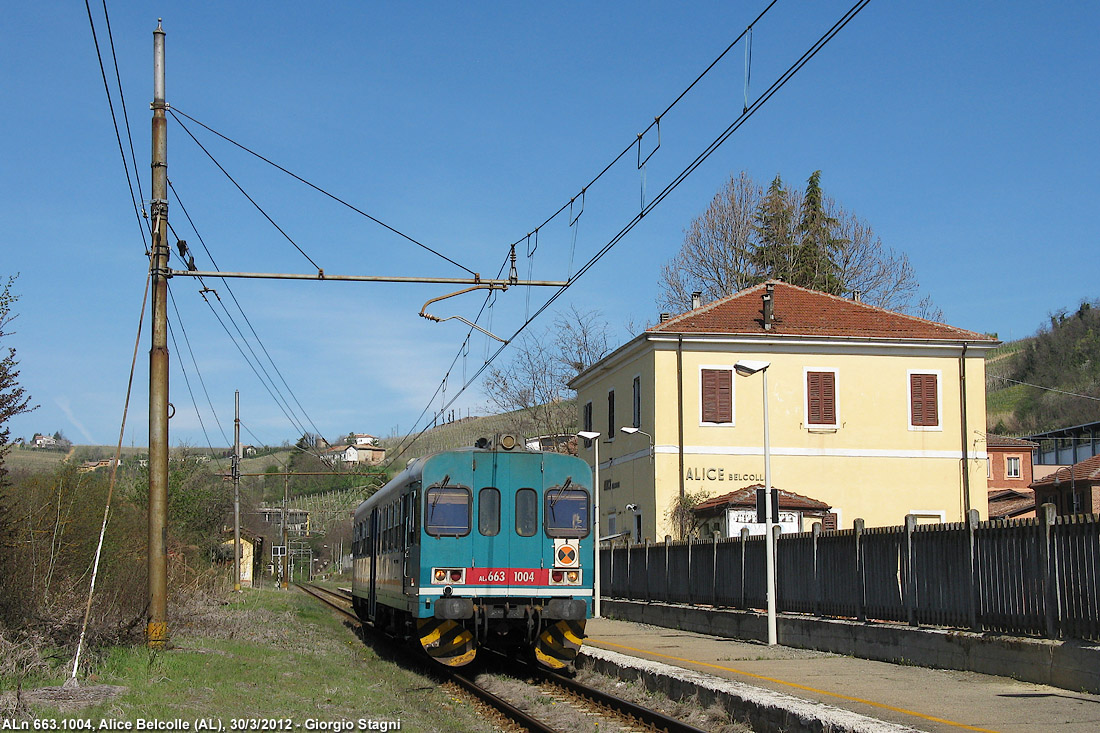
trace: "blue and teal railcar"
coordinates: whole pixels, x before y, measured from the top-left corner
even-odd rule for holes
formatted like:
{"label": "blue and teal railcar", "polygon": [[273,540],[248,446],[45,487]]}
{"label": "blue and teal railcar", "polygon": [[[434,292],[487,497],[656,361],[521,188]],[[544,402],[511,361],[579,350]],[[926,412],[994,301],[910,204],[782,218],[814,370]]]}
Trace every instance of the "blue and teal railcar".
{"label": "blue and teal railcar", "polygon": [[354,606],[360,617],[398,634],[416,636],[427,653],[444,664],[456,667],[473,661],[479,646],[530,651],[541,664],[554,669],[571,664],[582,642],[585,622],[592,612],[595,537],[592,531],[592,470],[583,460],[570,455],[524,450],[513,436],[499,436],[485,447],[443,452],[419,459],[358,507],[354,516]]}

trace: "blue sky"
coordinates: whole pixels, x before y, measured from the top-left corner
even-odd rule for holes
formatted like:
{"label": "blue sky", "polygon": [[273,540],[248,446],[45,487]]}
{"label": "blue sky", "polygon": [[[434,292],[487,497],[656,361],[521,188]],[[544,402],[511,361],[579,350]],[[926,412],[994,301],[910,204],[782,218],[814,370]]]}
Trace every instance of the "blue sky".
{"label": "blue sky", "polygon": [[[495,275],[508,249],[576,194],[703,70],[764,7],[764,2],[559,4],[115,2],[108,6],[144,197],[148,200],[152,30],[165,18],[168,103],[481,274]],[[1100,104],[1095,76],[1100,8],[1093,4],[876,1],[862,12],[791,81],[531,326],[540,333],[560,308],[599,309],[624,341],[627,325],[655,321],[658,270],[679,249],[684,229],[729,175],[744,170],[764,184],[777,173],[798,184],[820,168],[826,192],[870,222],[886,244],[909,254],[921,283],[951,324],[1014,339],[1030,335],[1055,311],[1095,298]],[[12,422],[12,436],[59,430],[78,443],[112,443],[117,438],[147,265],[128,191],[84,6],[46,2],[7,8],[2,57],[1,275],[20,273],[14,336],[24,385],[40,408]],[[384,435],[413,428],[467,334],[457,320],[435,325],[416,316],[423,302],[447,292],[446,286],[234,281],[230,286],[292,392],[298,419],[331,438],[352,431]],[[329,273],[458,277],[466,274],[185,122],[211,153],[313,259]],[[299,434],[251,370],[188,278],[174,278],[170,287],[182,322],[172,352],[172,443],[206,444],[183,374],[184,366],[212,443],[232,435],[233,390],[240,389],[245,442],[278,443]],[[306,273],[314,268],[241,196],[177,123],[169,123],[169,178],[222,270]],[[662,121],[661,146],[645,169],[650,199],[740,113],[744,99],[744,53],[740,45]],[[760,93],[846,11],[850,3],[780,1],[754,29],[750,99]],[[632,153],[587,192],[572,257],[574,271],[634,216],[640,203],[640,176]],[[560,280],[569,274],[573,231],[559,218],[542,229],[533,261],[519,251],[519,276]],[[550,292],[514,289],[496,299],[490,330],[510,335]],[[146,444],[148,326],[146,321],[125,443]],[[448,378],[448,399],[494,348],[477,335]],[[484,298],[474,293],[433,305],[432,313],[474,318]],[[213,269],[175,199],[169,221],[195,251],[200,269]],[[486,399],[476,384],[452,406],[460,413],[485,411]],[[101,8],[91,3],[110,79],[114,76]],[[218,415],[210,414],[199,373]],[[229,303],[226,285],[208,282]]]}

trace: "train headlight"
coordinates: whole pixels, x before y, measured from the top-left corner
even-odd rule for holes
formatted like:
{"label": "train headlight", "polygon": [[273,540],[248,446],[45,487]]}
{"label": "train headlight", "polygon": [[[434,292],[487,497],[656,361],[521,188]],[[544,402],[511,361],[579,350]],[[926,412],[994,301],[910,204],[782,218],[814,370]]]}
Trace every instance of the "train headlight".
{"label": "train headlight", "polygon": [[580,576],[579,571],[569,571],[566,576],[569,583],[575,584],[579,582]]}
{"label": "train headlight", "polygon": [[454,569],[450,571],[450,578],[452,582],[460,582],[462,578],[462,570]]}
{"label": "train headlight", "polygon": [[445,582],[447,574],[444,569],[435,569],[434,574],[434,578],[435,582]]}
{"label": "train headlight", "polygon": [[517,440],[515,436],[506,434],[500,436],[499,441],[499,446],[505,450],[513,450],[517,444]]}
{"label": "train headlight", "polygon": [[554,570],[551,575],[553,583],[560,583],[563,581],[564,573],[559,570]]}

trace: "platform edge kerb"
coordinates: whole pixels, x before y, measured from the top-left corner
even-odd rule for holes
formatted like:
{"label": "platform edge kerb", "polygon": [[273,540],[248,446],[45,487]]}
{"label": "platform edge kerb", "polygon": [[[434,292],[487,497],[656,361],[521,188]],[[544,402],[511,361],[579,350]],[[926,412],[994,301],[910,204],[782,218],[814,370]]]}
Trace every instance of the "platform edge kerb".
{"label": "platform edge kerb", "polygon": [[663,663],[630,656],[586,645],[577,659],[577,666],[628,681],[641,681],[648,689],[659,691],[673,699],[696,696],[704,707],[716,703],[738,720],[749,723],[757,732],[770,731],[790,733],[918,733],[916,729],[887,721],[883,721],[837,707]]}

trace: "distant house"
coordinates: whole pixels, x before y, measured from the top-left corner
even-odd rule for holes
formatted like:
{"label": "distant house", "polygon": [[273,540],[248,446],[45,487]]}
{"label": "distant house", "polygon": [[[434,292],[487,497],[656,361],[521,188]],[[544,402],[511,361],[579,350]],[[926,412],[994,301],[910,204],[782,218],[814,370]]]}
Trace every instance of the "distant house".
{"label": "distant house", "polygon": [[58,440],[52,436],[48,435],[35,434],[33,438],[33,446],[40,448],[48,448],[57,447],[59,444]]}
{"label": "distant house", "polygon": [[986,434],[987,458],[987,488],[990,519],[1033,517],[1035,504],[1034,493],[1030,487],[1034,479],[1033,452],[1038,448],[1038,444],[1028,440],[991,434]]}
{"label": "distant house", "polygon": [[356,464],[377,465],[385,460],[385,449],[380,446],[369,444],[357,444],[353,445],[336,445],[324,451],[321,455],[321,459],[333,466],[338,463],[349,464]]}
{"label": "distant house", "polygon": [[567,453],[571,455],[576,455],[577,451],[577,439],[576,435],[569,433],[534,436],[525,439],[525,445],[528,450]]}
{"label": "distant house", "polygon": [[83,462],[81,466],[78,469],[79,472],[84,473],[91,472],[101,468],[109,468],[115,464],[115,459],[111,458],[112,459],[91,460]]}
{"label": "distant house", "polygon": [[369,434],[354,434],[353,436],[355,445],[377,445],[377,437]]}
{"label": "distant house", "polygon": [[1037,505],[1048,503],[1054,504],[1059,515],[1066,515],[1084,513],[1100,513],[1100,454],[1061,469],[1054,473],[1031,484]]}

